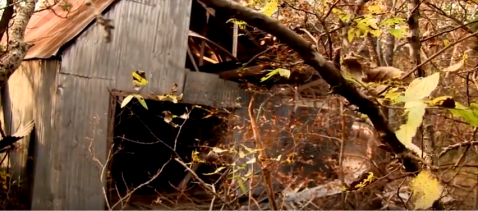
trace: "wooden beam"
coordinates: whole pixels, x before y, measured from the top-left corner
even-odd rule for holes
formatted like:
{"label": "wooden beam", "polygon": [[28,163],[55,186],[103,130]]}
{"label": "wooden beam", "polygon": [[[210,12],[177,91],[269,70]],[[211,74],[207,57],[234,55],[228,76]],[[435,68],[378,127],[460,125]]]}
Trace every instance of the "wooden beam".
{"label": "wooden beam", "polygon": [[239,68],[231,70],[223,71],[216,74],[218,74],[220,78],[228,80],[237,79],[246,77],[251,76],[262,75],[268,72],[261,67],[262,66],[256,65],[258,66],[254,66],[243,68]]}

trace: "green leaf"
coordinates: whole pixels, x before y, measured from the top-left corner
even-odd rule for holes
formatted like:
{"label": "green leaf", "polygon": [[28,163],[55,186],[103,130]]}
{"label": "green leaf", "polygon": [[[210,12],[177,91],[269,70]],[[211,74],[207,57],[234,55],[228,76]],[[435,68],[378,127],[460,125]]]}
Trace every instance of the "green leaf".
{"label": "green leaf", "polygon": [[123,100],[121,104],[121,108],[123,108],[131,101],[134,96],[135,95],[129,95],[127,96],[123,99]]}
{"label": "green leaf", "polygon": [[236,181],[238,182],[236,183],[240,186],[239,187],[244,195],[248,194],[247,193],[247,190],[243,182],[242,178],[238,177]]}
{"label": "green leaf", "polygon": [[458,117],[462,119],[466,122],[470,124],[471,126],[478,127],[478,105],[474,103],[471,103],[469,108],[457,102],[455,102],[455,109],[448,109],[452,114],[453,116]]}
{"label": "green leaf", "polygon": [[382,21],[381,25],[384,26],[392,26],[398,24],[404,23],[405,19],[398,17],[391,17],[393,18],[384,19],[386,20]]}
{"label": "green leaf", "polygon": [[390,28],[392,29],[388,29],[388,33],[389,33],[398,39],[402,39],[402,38],[406,37],[405,33],[401,30],[400,29]]}
{"label": "green leaf", "polygon": [[412,143],[412,139],[415,135],[418,127],[421,125],[425,111],[425,110],[427,106],[424,102],[420,101],[410,101],[405,104],[406,112],[408,112],[407,120],[406,124],[401,125],[399,129],[395,133],[400,142],[406,146],[406,147],[410,144]]}
{"label": "green leaf", "polygon": [[429,96],[437,86],[438,85],[440,76],[438,72],[424,78],[418,78],[412,81],[409,86],[405,92],[405,102],[412,101],[418,101],[423,99]]}
{"label": "green leaf", "polygon": [[134,96],[144,108],[148,110],[148,108],[144,98],[140,95],[138,94],[134,95]]}
{"label": "green leaf", "polygon": [[470,103],[470,107],[474,110],[476,110],[474,111],[478,110],[478,104],[474,103]]}

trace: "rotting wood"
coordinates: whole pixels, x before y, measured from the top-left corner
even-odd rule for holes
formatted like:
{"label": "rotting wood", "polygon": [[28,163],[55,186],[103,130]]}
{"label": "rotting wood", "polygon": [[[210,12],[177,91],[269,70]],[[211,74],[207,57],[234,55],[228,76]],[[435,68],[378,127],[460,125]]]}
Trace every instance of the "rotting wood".
{"label": "rotting wood", "polygon": [[358,111],[367,115],[373,124],[379,135],[381,142],[389,146],[392,152],[403,158],[402,161],[407,171],[412,172],[418,172],[421,168],[419,162],[407,156],[402,156],[408,153],[407,148],[399,141],[394,132],[389,126],[386,118],[377,104],[362,93],[351,83],[346,81],[338,69],[334,66],[326,61],[326,59],[316,51],[311,44],[307,42],[291,30],[285,27],[273,19],[262,14],[252,9],[245,7],[238,3],[228,0],[200,0],[207,5],[217,10],[221,10],[229,12],[230,16],[240,19],[246,22],[250,25],[257,27],[274,35],[280,40],[287,44],[301,55],[306,63],[313,67],[322,77],[326,81],[331,85],[333,93],[339,94],[344,97],[352,104],[358,106]]}
{"label": "rotting wood", "polygon": [[232,59],[237,60],[236,57],[227,50],[221,46],[205,37],[198,34],[198,33],[191,31],[189,31],[189,36],[192,37],[198,38],[202,40],[206,41],[210,44],[211,44],[215,47],[222,51],[222,53],[226,54],[226,55]]}

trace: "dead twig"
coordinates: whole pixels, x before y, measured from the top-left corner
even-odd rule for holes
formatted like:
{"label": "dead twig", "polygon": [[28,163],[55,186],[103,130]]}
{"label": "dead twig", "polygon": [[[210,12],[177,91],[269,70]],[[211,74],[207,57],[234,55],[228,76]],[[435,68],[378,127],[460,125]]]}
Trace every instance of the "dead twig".
{"label": "dead twig", "polygon": [[253,135],[256,145],[259,149],[259,156],[257,160],[258,163],[261,167],[262,172],[263,170],[263,177],[266,184],[266,189],[269,200],[270,205],[274,210],[278,210],[272,186],[271,175],[267,165],[263,162],[265,161],[269,161],[269,159],[261,140],[260,141],[260,136],[258,131],[258,127],[256,121],[254,117],[253,106],[254,108],[254,96],[252,96],[249,104],[248,111],[253,133]]}
{"label": "dead twig", "polygon": [[[448,49],[476,35],[478,35],[478,30],[477,32],[470,34],[450,44],[443,48],[439,51],[431,56],[426,60],[417,65],[410,71],[406,74],[402,76],[400,80],[402,80],[406,78],[413,73],[421,68],[421,67],[429,62],[444,52]],[[381,90],[377,95],[381,95],[382,94],[390,88],[390,85],[388,85],[388,86]]]}
{"label": "dead twig", "polygon": [[120,200],[113,205],[110,210],[115,208],[120,202],[121,204],[123,200],[127,199],[137,190],[146,185],[147,185],[157,178],[162,172],[164,168],[171,160],[170,158],[168,161],[164,163],[162,167],[147,181],[141,184],[136,187],[131,191],[127,193],[124,197],[120,198]]}
{"label": "dead twig", "polygon": [[201,186],[206,190],[215,196],[215,198],[217,198],[222,201],[225,205],[230,206],[230,203],[229,203],[223,198],[216,193],[214,188],[210,185],[204,182],[190,167],[178,158],[174,158],[174,160],[183,166],[199,184]]}

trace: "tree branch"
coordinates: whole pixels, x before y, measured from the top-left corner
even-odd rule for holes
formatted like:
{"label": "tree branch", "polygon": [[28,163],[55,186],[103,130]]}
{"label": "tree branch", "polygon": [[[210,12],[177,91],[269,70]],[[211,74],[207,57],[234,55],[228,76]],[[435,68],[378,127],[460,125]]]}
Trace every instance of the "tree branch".
{"label": "tree branch", "polygon": [[13,0],[7,0],[5,9],[4,9],[0,22],[0,39],[2,39],[4,34],[7,30],[9,23],[13,16],[14,12]]}
{"label": "tree branch", "polygon": [[[338,69],[330,63],[321,55],[307,42],[291,30],[285,27],[273,19],[262,14],[252,9],[243,6],[231,0],[200,0],[214,9],[219,10],[227,11],[230,16],[244,21],[253,26],[257,27],[274,35],[283,42],[287,44],[301,55],[306,63],[314,68],[331,87],[333,92],[346,98],[350,103],[355,105],[359,108],[359,112],[366,114],[373,124],[379,135],[381,142],[389,146],[393,153],[401,156],[408,151],[404,145],[399,141],[394,132],[389,126],[387,120],[378,105],[357,90],[353,84],[345,80]],[[412,172],[416,172],[421,169],[419,163],[405,156],[403,162],[407,171]]]}
{"label": "tree branch", "polygon": [[0,57],[0,83],[4,84],[8,79],[11,74],[19,67],[25,55],[28,50],[32,45],[24,42],[24,36],[25,30],[30,19],[34,11],[37,0],[26,0],[23,6],[18,5],[16,9],[16,14],[13,20],[12,28],[8,32],[9,40],[7,44],[7,52]]}
{"label": "tree branch", "polygon": [[[409,12],[407,21],[410,31],[409,29],[408,41],[410,45],[410,55],[414,65],[418,66],[421,62],[420,52],[420,48],[419,25],[419,9],[420,4],[419,0],[409,0],[408,7]],[[423,77],[426,75],[421,67],[418,67],[418,77]]]}

